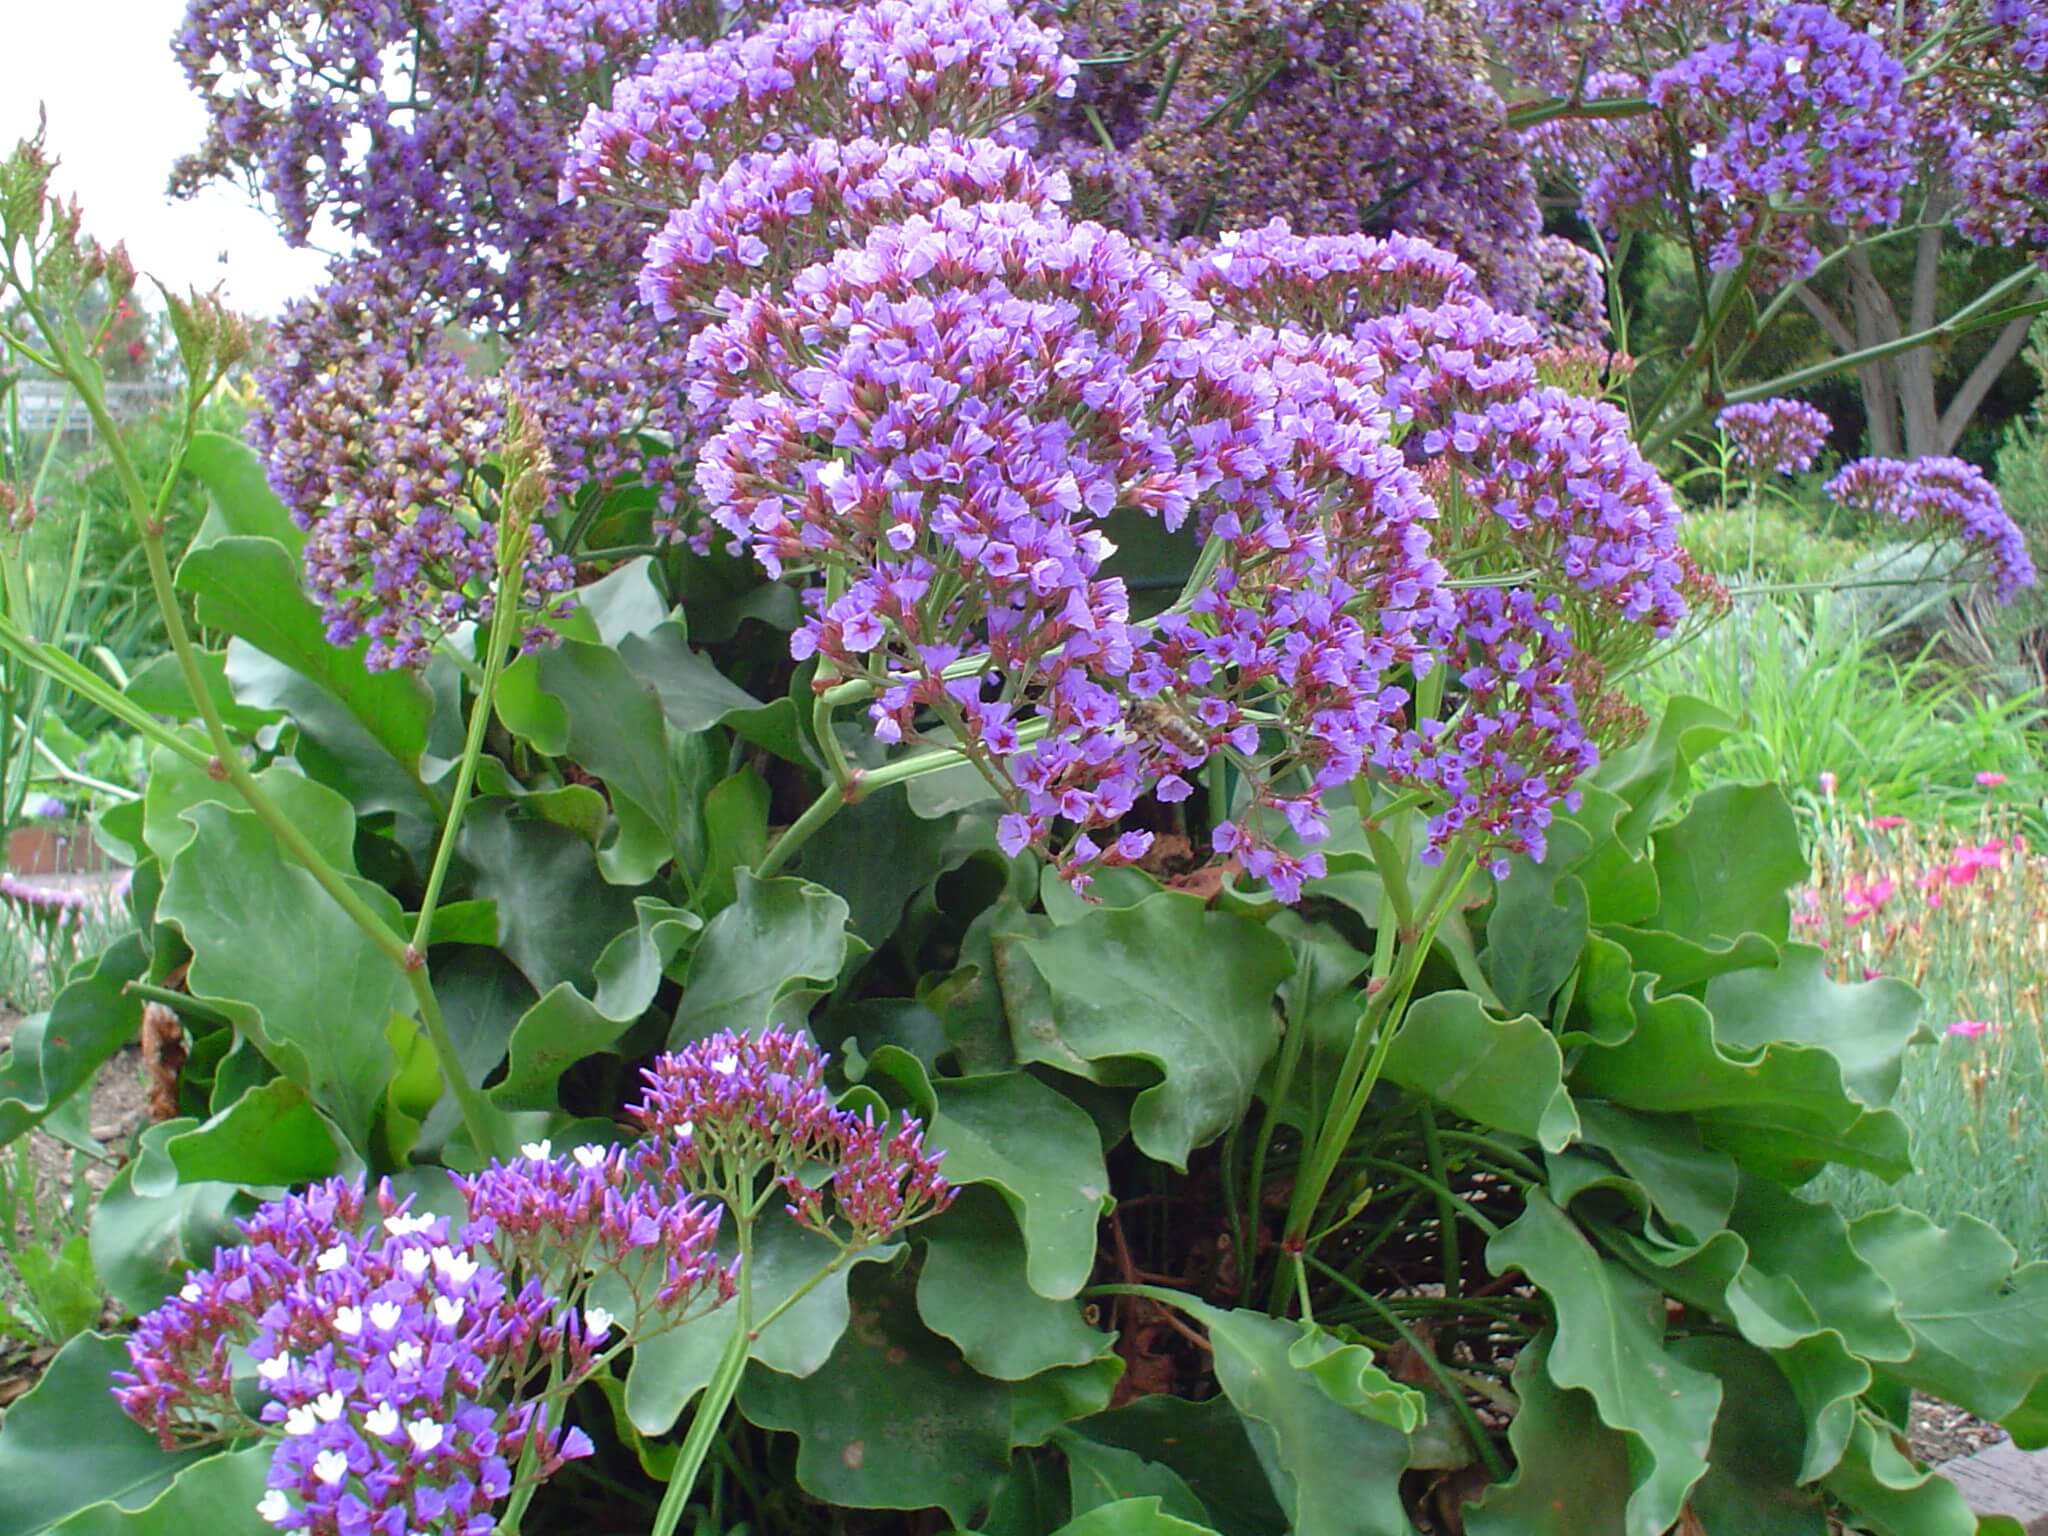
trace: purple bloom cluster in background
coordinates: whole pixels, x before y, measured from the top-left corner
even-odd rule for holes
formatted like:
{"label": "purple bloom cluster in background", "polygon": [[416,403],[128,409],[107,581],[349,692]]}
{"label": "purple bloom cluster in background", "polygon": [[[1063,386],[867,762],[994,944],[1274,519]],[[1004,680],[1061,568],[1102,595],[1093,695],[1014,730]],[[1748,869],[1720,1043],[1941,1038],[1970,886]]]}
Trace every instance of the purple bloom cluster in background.
{"label": "purple bloom cluster in background", "polygon": [[1809,470],[1825,446],[1833,424],[1816,406],[1786,397],[1727,406],[1716,421],[1727,436],[1737,463],[1761,475],[1788,475]]}
{"label": "purple bloom cluster in background", "polygon": [[1989,564],[1999,601],[2004,602],[2036,582],[2036,573],[2023,534],[2004,509],[1996,489],[1976,466],[1954,457],[1931,457],[1911,461],[1865,458],[1848,463],[1826,486],[1826,494],[1847,508],[1891,520],[1931,538],[1952,537]]}

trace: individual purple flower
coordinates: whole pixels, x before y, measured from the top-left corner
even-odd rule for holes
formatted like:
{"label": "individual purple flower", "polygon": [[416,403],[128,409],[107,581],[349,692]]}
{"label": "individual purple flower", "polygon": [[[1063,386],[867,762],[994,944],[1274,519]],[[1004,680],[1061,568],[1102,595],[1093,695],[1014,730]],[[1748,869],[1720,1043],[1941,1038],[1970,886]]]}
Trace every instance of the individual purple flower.
{"label": "individual purple flower", "polygon": [[924,138],[933,128],[948,128],[967,138],[994,133],[1012,141],[1029,140],[1020,116],[1045,99],[1072,93],[1078,66],[1060,48],[1059,35],[1012,11],[1003,0],[872,0],[849,9],[796,9],[748,36],[668,49],[618,85],[608,106],[592,106],[576,134],[562,172],[562,199],[583,195],[646,201],[663,208],[687,203],[701,175],[715,174],[744,153],[777,150],[818,137]]}
{"label": "individual purple flower", "polygon": [[1808,403],[1785,397],[1732,405],[1721,411],[1717,422],[1728,438],[1737,463],[1761,475],[1788,475],[1810,469],[1826,443],[1833,424],[1823,412]]}
{"label": "individual purple flower", "polygon": [[2037,579],[2024,534],[2005,511],[1997,491],[1978,467],[1954,457],[1930,457],[1909,461],[1865,457],[1847,464],[1824,488],[1830,498],[1845,507],[1890,520],[1932,538],[1954,537],[1966,550],[1988,562],[1999,602],[2007,602]]}

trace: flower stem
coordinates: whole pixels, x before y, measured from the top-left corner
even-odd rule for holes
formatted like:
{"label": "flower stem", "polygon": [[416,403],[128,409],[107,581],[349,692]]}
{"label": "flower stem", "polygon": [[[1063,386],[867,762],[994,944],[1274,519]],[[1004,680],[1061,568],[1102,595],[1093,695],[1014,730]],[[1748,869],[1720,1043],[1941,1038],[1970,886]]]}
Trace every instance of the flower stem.
{"label": "flower stem", "polygon": [[739,1222],[741,1264],[734,1305],[736,1309],[735,1329],[708,1382],[670,1474],[670,1478],[649,1536],[674,1536],[692,1490],[742,1379],[756,1331],[751,1320],[752,1246],[750,1221]]}

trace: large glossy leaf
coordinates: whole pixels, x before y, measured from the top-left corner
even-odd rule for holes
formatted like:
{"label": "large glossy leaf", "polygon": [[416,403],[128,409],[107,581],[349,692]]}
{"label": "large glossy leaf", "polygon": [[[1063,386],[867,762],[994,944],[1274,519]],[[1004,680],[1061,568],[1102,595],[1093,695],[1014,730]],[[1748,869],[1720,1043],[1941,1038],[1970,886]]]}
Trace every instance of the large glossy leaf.
{"label": "large glossy leaf", "polygon": [[1575,1097],[1600,1096],[1634,1109],[1696,1115],[1705,1139],[1761,1173],[1797,1182],[1828,1160],[1865,1168],[1889,1179],[1901,1176],[1911,1167],[1905,1127],[1894,1113],[1869,1108],[1844,1090],[1840,1062],[1826,1049],[1792,1043],[1725,1047],[1716,1039],[1712,1012],[1691,996],[1654,996],[1650,979],[1638,977],[1633,1003],[1636,1031],[1617,1045],[1588,1045],[1567,1082]]}
{"label": "large glossy leaf", "polygon": [[1589,835],[1568,821],[1555,824],[1545,859],[1540,865],[1519,854],[1511,859],[1508,879],[1496,883],[1495,898],[1487,921],[1487,947],[1480,957],[1485,974],[1506,1013],[1544,1013],[1553,994],[1579,963],[1588,932],[1587,890],[1570,871],[1591,847]]}
{"label": "large glossy leaf", "polygon": [[939,1107],[926,1131],[929,1146],[944,1150],[946,1175],[958,1184],[990,1184],[1008,1203],[1022,1232],[1027,1283],[1041,1297],[1061,1299],[1073,1296],[1087,1280],[1095,1259],[1097,1227],[1110,1191],[1100,1138],[1091,1116],[1072,1101],[1026,1073],[1018,1072],[941,1080],[934,1087]]}
{"label": "large glossy leaf", "polygon": [[1285,1512],[1293,1536],[1410,1536],[1398,1486],[1408,1463],[1408,1437],[1381,1417],[1331,1393],[1314,1367],[1330,1363],[1331,1351],[1306,1343],[1301,1327],[1250,1310],[1222,1310],[1183,1296],[1175,1304],[1208,1328],[1217,1380],[1239,1414],[1275,1498]]}
{"label": "large glossy leaf", "polygon": [[634,897],[601,877],[591,845],[573,829],[525,814],[529,802],[494,799],[477,801],[467,812],[458,845],[460,856],[472,871],[471,894],[494,903],[498,914],[498,946],[539,994],[565,982],[587,996],[596,988],[595,964],[613,939],[636,925]]}
{"label": "large glossy leaf", "polygon": [[972,1368],[984,1375],[1016,1381],[1059,1367],[1084,1365],[1107,1350],[1112,1337],[1087,1325],[1075,1300],[1050,1300],[1037,1294],[1026,1280],[1027,1249],[1010,1212],[994,1191],[968,1188],[947,1212],[921,1229],[927,1253],[917,1281],[917,1307],[926,1326],[952,1341]]}
{"label": "large glossy leaf", "polygon": [[1825,1478],[1824,1487],[1849,1508],[1853,1527],[1879,1536],[1976,1536],[1980,1525],[1955,1485],[1936,1473],[1919,1468],[1900,1451],[1889,1428],[1866,1413],[1860,1417],[1840,1465]]}
{"label": "large glossy leaf", "polygon": [[[1685,1117],[1646,1115],[1593,1099],[1577,1105],[1586,1144],[1600,1148],[1613,1158],[1621,1173],[1679,1237],[1701,1243],[1725,1225],[1735,1201],[1738,1180],[1735,1162],[1725,1153],[1704,1146],[1693,1123]],[[1571,1197],[1560,1195],[1560,1203],[1568,1204]]]}
{"label": "large glossy leaf", "polygon": [[1655,731],[1623,749],[1605,755],[1591,782],[1625,802],[1628,808],[1613,824],[1620,847],[1634,854],[1644,849],[1650,832],[1687,789],[1692,763],[1735,730],[1738,722],[1705,701],[1683,696],[1671,699]]}
{"label": "large glossy leaf", "polygon": [[1708,1472],[1691,1494],[1691,1512],[1705,1536],[1828,1536],[1830,1522],[1812,1490],[1801,1486],[1802,1441],[1806,1432],[1801,1405],[1770,1359],[1752,1346],[1724,1337],[1700,1335],[1673,1342],[1670,1352],[1691,1367],[1714,1374],[1723,1384],[1722,1406],[1715,1425]]}
{"label": "large glossy leaf", "polygon": [[1293,964],[1285,943],[1254,922],[1206,910],[1195,896],[1165,892],[1128,909],[1100,909],[1021,946],[1051,995],[1050,1042],[1027,1030],[1013,1034],[1020,1058],[1062,1066],[1067,1058],[1145,1063],[1161,1078],[1138,1094],[1131,1113],[1132,1134],[1140,1149],[1156,1160],[1184,1169],[1188,1154],[1234,1126],[1249,1106],[1258,1075],[1278,1040],[1273,996]]}
{"label": "large glossy leaf", "polygon": [[891,789],[866,798],[838,812],[807,842],[793,867],[798,874],[839,894],[848,903],[850,929],[870,945],[878,948],[898,929],[906,902],[939,875],[958,864],[972,851],[972,843],[962,843],[955,837],[961,818],[955,816],[928,820],[914,814],[902,789]]}
{"label": "large glossy leaf", "polygon": [[761,881],[748,872],[738,873],[734,901],[709,922],[697,944],[670,1038],[672,1048],[723,1030],[749,1032],[769,1027],[802,1025],[813,1002],[828,991],[860,941],[847,932],[848,905],[840,897],[812,883],[789,876]]}
{"label": "large glossy leaf", "polygon": [[694,914],[644,895],[634,899],[634,926],[610,941],[594,964],[595,989],[588,998],[565,980],[551,989],[520,1017],[510,1036],[507,1074],[490,1089],[493,1099],[505,1108],[554,1109],[557,1080],[576,1061],[609,1048],[649,1008],[663,979],[701,927]]}
{"label": "large glossy leaf", "polygon": [[748,1372],[738,1398],[741,1411],[757,1425],[793,1433],[798,1437],[797,1480],[806,1491],[833,1504],[858,1508],[911,1510],[939,1507],[962,1526],[994,1495],[1010,1466],[1011,1408],[1005,1386],[964,1368],[957,1350],[922,1326],[908,1286],[876,1266],[858,1271],[850,1286],[854,1319],[823,1366],[804,1380],[765,1370]]}
{"label": "large glossy leaf", "polygon": [[1758,933],[1777,943],[1786,939],[1790,918],[1789,890],[1809,874],[1793,812],[1778,787],[1726,784],[1704,791],[1682,819],[1655,834],[1655,866],[1662,902],[1652,925],[1696,942],[1731,941],[1746,933]]}
{"label": "large glossy leaf", "polygon": [[44,1013],[29,1016],[18,1024],[7,1048],[0,1052],[0,1146],[31,1129],[89,1087],[102,1065],[138,1035],[141,1003],[126,991],[127,984],[144,976],[148,961],[139,935],[125,935],[79,969]]}
{"label": "large glossy leaf", "polygon": [[1840,1063],[1845,1087],[1866,1105],[1887,1105],[1898,1089],[1905,1049],[1915,1031],[1923,1005],[1915,990],[1897,979],[1883,978],[1861,983],[1840,983],[1827,976],[1822,951],[1809,945],[1786,945],[1776,966],[1750,968],[1715,977],[1707,986],[1705,1002],[1714,1016],[1715,1038],[1726,1048],[1758,1049],[1783,1041],[1825,1048]]}
{"label": "large glossy leaf", "polygon": [[1663,1346],[1662,1309],[1647,1284],[1605,1258],[1543,1193],[1531,1190],[1523,1215],[1489,1242],[1486,1261],[1497,1274],[1518,1269],[1550,1298],[1556,1313],[1556,1335],[1547,1370],[1557,1386],[1589,1392],[1603,1422],[1629,1439],[1632,1487],[1623,1524],[1628,1536],[1660,1536],[1678,1517],[1688,1493],[1702,1475],[1722,1388],[1717,1379],[1679,1363]]}
{"label": "large glossy leaf", "polygon": [[[183,670],[175,655],[166,651],[136,668],[122,691],[130,700],[153,714],[180,721],[196,721],[202,717],[184,678]],[[237,701],[227,676],[225,651],[197,650],[196,656],[206,691],[225,724],[235,729],[252,732],[278,718],[275,711],[255,708]]]}
{"label": "large glossy leaf", "polygon": [[87,1333],[72,1340],[52,1359],[36,1386],[8,1411],[0,1437],[0,1536],[35,1536],[77,1511],[109,1500],[130,1511],[148,1505],[196,1455],[163,1452],[152,1435],[123,1415],[110,1393],[112,1372],[129,1368],[128,1351],[118,1339]]}
{"label": "large glossy leaf", "polygon": [[1897,1208],[1859,1218],[1848,1230],[1856,1251],[1884,1276],[1899,1298],[1899,1316],[1911,1336],[1911,1356],[1882,1367],[1886,1374],[1986,1418],[2001,1419],[2020,1406],[2048,1374],[2048,1260],[2019,1264],[2013,1247],[1991,1227],[1967,1215],[1945,1230],[1919,1213]]}
{"label": "large glossy leaf", "polygon": [[1121,1447],[1104,1445],[1069,1429],[1058,1434],[1055,1443],[1068,1462],[1070,1506],[1077,1516],[1127,1499],[1155,1498],[1166,1515],[1203,1524],[1208,1514],[1183,1478],[1169,1467]]}
{"label": "large glossy leaf", "polygon": [[1226,1398],[1219,1396],[1200,1402],[1155,1393],[1087,1421],[1079,1429],[1095,1441],[1128,1449],[1177,1472],[1201,1500],[1213,1524],[1227,1536],[1266,1536],[1285,1527],[1285,1520],[1262,1473],[1243,1418]]}
{"label": "large glossy leaf", "polygon": [[[281,1073],[299,1084],[362,1153],[369,1151],[371,1126],[396,1064],[383,1034],[388,1018],[411,1010],[410,989],[398,965],[350,921],[304,869],[284,861],[273,838],[251,814],[203,803],[185,812],[198,836],[173,862],[159,906],[160,920],[177,925],[194,953],[187,982],[191,994],[233,1021]],[[349,877],[362,898],[398,926],[397,903],[381,888]]]}
{"label": "large glossy leaf", "polygon": [[237,437],[204,430],[193,435],[181,461],[181,469],[206,487],[211,511],[229,535],[272,538],[295,557],[302,551],[306,537],[269,485],[264,467],[256,452]]}
{"label": "large glossy leaf", "polygon": [[350,1158],[327,1118],[319,1112],[300,1083],[281,1077],[248,1089],[232,1104],[202,1124],[168,1139],[165,1148],[182,1182],[231,1182],[254,1186],[291,1186],[331,1175]]}
{"label": "large glossy leaf", "polygon": [[[187,1269],[207,1260],[220,1243],[234,1241],[237,1235],[228,1216],[240,1192],[238,1186],[216,1183],[174,1185],[165,1192],[137,1192],[135,1162],[117,1172],[100,1198],[89,1233],[95,1274],[126,1313],[139,1314],[152,1309],[178,1288]],[[146,1151],[193,1125],[191,1121],[171,1121],[145,1131],[141,1140]]]}
{"label": "large glossy leaf", "polygon": [[[649,1437],[667,1433],[690,1400],[707,1384],[738,1320],[736,1309],[727,1305],[635,1348],[625,1402],[636,1428]],[[763,1330],[750,1348],[757,1366],[800,1378],[818,1370],[832,1353],[850,1320],[845,1268],[820,1283]],[[829,1241],[773,1214],[758,1225],[752,1275],[755,1316],[767,1315],[834,1261],[839,1252]],[[863,1251],[854,1263],[887,1261],[902,1250],[893,1246]],[[722,1238],[722,1252],[733,1253],[731,1231]]]}
{"label": "large glossy leaf", "polygon": [[567,755],[606,783],[617,825],[617,836],[599,852],[599,865],[607,880],[628,886],[644,884],[673,859],[695,878],[702,872],[706,846],[701,801],[723,771],[725,752],[706,736],[685,734],[670,728],[654,690],[609,646],[571,639],[549,649],[525,653],[503,674],[496,701],[497,713],[508,729],[550,755]]}
{"label": "large glossy leaf", "polygon": [[681,623],[669,622],[619,641],[619,653],[626,666],[653,688],[670,725],[688,735],[719,725],[789,761],[801,763],[808,759],[795,702],[786,697],[764,703],[731,681],[706,658],[691,649]]}
{"label": "large glossy leaf", "polygon": [[1153,1495],[1125,1499],[1095,1507],[1061,1527],[1053,1536],[1212,1536],[1210,1527],[1184,1519],[1173,1513],[1161,1497]]}
{"label": "large glossy leaf", "polygon": [[1124,1359],[1109,1352],[1081,1367],[1058,1367],[1012,1384],[1012,1424],[1011,1433],[1012,1449],[1045,1444],[1065,1426],[1103,1414],[1123,1377]]}
{"label": "large glossy leaf", "polygon": [[1548,1330],[1526,1345],[1517,1357],[1511,1382],[1519,1405],[1508,1432],[1517,1467],[1512,1480],[1494,1487],[1464,1516],[1467,1536],[1622,1536],[1633,1483],[1629,1443],[1622,1434],[1604,1424],[1589,1393],[1558,1387],[1546,1369],[1555,1338]]}
{"label": "large glossy leaf", "polygon": [[284,546],[269,538],[234,536],[191,551],[179,567],[177,586],[192,595],[200,623],[238,638],[293,674],[305,686],[297,687],[263,667],[246,665],[230,645],[226,670],[241,703],[290,713],[302,732],[341,756],[354,757],[367,740],[412,783],[415,804],[421,755],[426,747],[433,706],[428,688],[417,676],[405,671],[371,673],[363,663],[366,640],[341,648],[328,643],[317,607],[300,591],[296,561]]}
{"label": "large glossy leaf", "polygon": [[1498,1019],[1469,991],[1432,992],[1413,1005],[1387,1053],[1384,1071],[1388,1080],[1427,1095],[1464,1118],[1535,1140],[1547,1150],[1559,1151],[1579,1134],[1579,1120],[1563,1084],[1563,1058],[1554,1035],[1533,1016]]}
{"label": "large glossy leaf", "polygon": [[143,1507],[132,1512],[110,1501],[89,1506],[52,1527],[52,1536],[190,1536],[194,1530],[230,1531],[244,1529],[265,1490],[273,1451],[269,1445],[256,1445],[208,1457],[183,1469],[169,1487]]}
{"label": "large glossy leaf", "polygon": [[[216,803],[236,811],[246,808],[237,790],[169,750],[160,747],[152,754],[150,773],[143,799],[145,846],[166,865],[194,838],[194,826],[182,814],[195,804]],[[274,762],[255,775],[257,782],[329,865],[351,873],[356,871],[354,845],[356,816],[352,805],[335,790],[305,777],[292,762]]]}

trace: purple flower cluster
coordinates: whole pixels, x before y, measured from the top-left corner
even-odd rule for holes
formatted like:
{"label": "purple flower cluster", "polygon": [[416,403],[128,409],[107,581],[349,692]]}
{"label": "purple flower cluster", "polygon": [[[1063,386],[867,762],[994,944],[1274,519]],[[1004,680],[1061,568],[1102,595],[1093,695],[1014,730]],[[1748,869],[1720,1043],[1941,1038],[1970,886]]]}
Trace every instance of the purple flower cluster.
{"label": "purple flower cluster", "polygon": [[403,1536],[407,1531],[436,1530],[483,1536],[525,1459],[535,1480],[592,1451],[587,1435],[552,1423],[542,1402],[498,1403],[502,1391],[551,1356],[563,1353],[571,1379],[590,1370],[595,1349],[586,1327],[533,1279],[517,1289],[489,1250],[450,1235],[446,1219],[414,1213],[383,1186],[371,1202],[358,1181],[333,1180],[267,1205],[243,1225],[244,1243],[221,1251],[172,1298],[142,1319],[128,1344],[132,1370],[117,1377],[116,1400],[167,1445],[247,1426],[234,1394],[241,1359],[253,1356],[264,1403],[255,1423],[275,1444],[259,1515],[275,1528],[334,1536]]}
{"label": "purple flower cluster", "polygon": [[2048,265],[2048,7],[2039,0],[1991,0],[1985,7],[1989,33],[1976,56],[1967,57],[1943,84],[1948,88],[1936,94],[1931,113],[1937,120],[1930,136],[1948,144],[1948,171],[1962,203],[1956,224],[1970,239],[2033,251],[2036,261]]}
{"label": "purple flower cluster", "polygon": [[[1734,269],[1747,257],[1767,275],[1798,277],[1810,272],[1819,257],[1807,222],[1816,215],[1852,229],[1895,221],[1912,168],[1912,121],[1905,98],[1906,71],[1877,40],[1820,5],[1795,3],[1748,21],[1731,40],[1707,44],[1652,76],[1646,93],[1651,103],[1671,115],[1687,152],[1685,175],[1690,214],[1714,269]],[[1618,154],[1585,187],[1587,216],[1609,227],[1646,220],[1669,227],[1681,214],[1673,204],[1672,144],[1664,117],[1650,117],[1617,134]]]}
{"label": "purple flower cluster", "polygon": [[1951,537],[1989,564],[1997,597],[2003,603],[2037,581],[2024,534],[2005,511],[1997,491],[1975,465],[1953,457],[1930,457],[1909,461],[1865,457],[1847,464],[1824,488],[1829,497],[1845,507],[1889,519],[1934,538]]}
{"label": "purple flower cluster", "polygon": [[740,295],[784,284],[795,271],[865,238],[873,229],[936,210],[943,203],[1011,202],[1037,208],[1066,201],[1068,181],[1019,148],[989,139],[963,139],[942,129],[920,144],[884,143],[871,138],[815,140],[799,149],[743,155],[705,182],[690,203],[674,212],[650,243],[638,282],[639,297],[660,321],[690,313],[717,314],[725,291]]}
{"label": "purple flower cluster", "polygon": [[926,1153],[918,1120],[906,1116],[892,1128],[878,1123],[870,1111],[860,1116],[837,1109],[823,1083],[824,1057],[805,1036],[781,1029],[754,1034],[722,1032],[660,1057],[644,1073],[646,1094],[630,1112],[650,1130],[645,1155],[670,1186],[717,1194],[736,1208],[752,1211],[759,1175],[768,1170],[789,1201],[788,1210],[799,1221],[851,1248],[871,1246],[948,1207],[955,1192],[938,1171],[942,1154]]}
{"label": "purple flower cluster", "polygon": [[1014,121],[1048,97],[1072,94],[1078,65],[1060,49],[1059,36],[995,0],[872,0],[856,8],[797,10],[745,37],[666,50],[616,88],[609,105],[591,107],[573,141],[560,181],[564,200],[579,194],[649,201],[659,208],[688,203],[700,177],[717,173],[744,153],[776,150],[830,133],[916,140],[943,126],[970,138],[1001,130],[1006,140],[1029,139],[1028,127]]}
{"label": "purple flower cluster", "polygon": [[1223,234],[1213,247],[1187,257],[1181,274],[1191,291],[1222,314],[1251,323],[1316,332],[1345,333],[1369,318],[1416,307],[1432,309],[1449,299],[1475,297],[1476,277],[1468,264],[1429,242],[1398,234],[1382,239],[1355,234],[1299,235],[1277,216],[1263,227]]}
{"label": "purple flower cluster", "polygon": [[1812,404],[1788,398],[1774,398],[1726,407],[1717,418],[1738,463],[1760,475],[1787,475],[1809,470],[1825,445],[1833,425],[1827,416]]}

